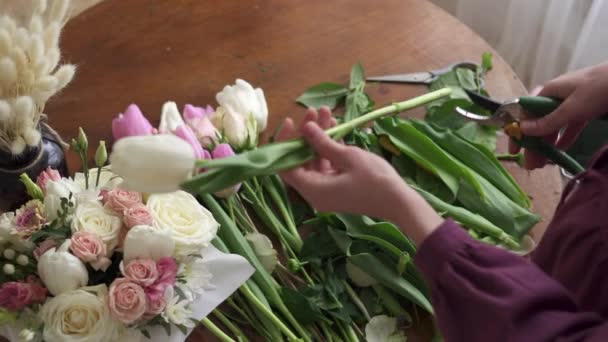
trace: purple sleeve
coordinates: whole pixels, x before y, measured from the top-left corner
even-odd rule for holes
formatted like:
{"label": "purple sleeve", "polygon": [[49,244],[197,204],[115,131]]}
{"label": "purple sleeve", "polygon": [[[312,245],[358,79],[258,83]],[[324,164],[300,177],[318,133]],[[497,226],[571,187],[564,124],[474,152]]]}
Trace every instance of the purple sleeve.
{"label": "purple sleeve", "polygon": [[429,285],[439,327],[446,341],[608,341],[608,326],[598,314],[580,311],[570,294],[561,285],[525,259],[498,248],[475,241],[453,221],[448,220],[423,242],[417,254],[415,261]]}

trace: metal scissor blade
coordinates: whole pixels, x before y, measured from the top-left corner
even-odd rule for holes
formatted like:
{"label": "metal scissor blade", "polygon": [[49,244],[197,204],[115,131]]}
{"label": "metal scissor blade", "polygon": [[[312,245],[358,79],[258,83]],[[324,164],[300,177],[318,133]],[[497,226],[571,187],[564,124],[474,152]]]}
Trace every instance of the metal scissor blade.
{"label": "metal scissor blade", "polygon": [[502,105],[502,103],[493,100],[487,97],[467,89],[464,89],[467,94],[471,100],[473,102],[481,107],[490,111],[494,114]]}
{"label": "metal scissor blade", "polygon": [[499,127],[503,127],[506,123],[505,119],[501,117],[495,115],[487,116],[472,113],[460,107],[456,107],[455,110],[456,112],[467,119],[478,123],[482,125]]}
{"label": "metal scissor blade", "polygon": [[366,80],[369,81],[383,82],[404,83],[429,84],[434,79],[434,75],[430,72],[417,72],[415,73],[401,74],[393,75],[379,76],[367,77]]}

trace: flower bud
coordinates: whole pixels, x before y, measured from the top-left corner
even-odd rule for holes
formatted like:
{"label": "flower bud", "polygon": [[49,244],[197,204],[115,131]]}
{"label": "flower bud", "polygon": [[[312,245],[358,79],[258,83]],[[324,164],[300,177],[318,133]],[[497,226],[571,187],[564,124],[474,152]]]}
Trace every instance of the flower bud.
{"label": "flower bud", "polygon": [[78,134],[77,143],[80,149],[80,151],[87,151],[88,147],[88,139],[82,127],[79,127]]}
{"label": "flower bud", "polygon": [[287,263],[287,267],[291,272],[295,273],[299,272],[302,268],[303,265],[298,260],[294,259],[289,259]]}
{"label": "flower bud", "polygon": [[123,138],[114,144],[110,160],[113,172],[124,179],[124,187],[130,190],[149,193],[170,192],[180,189],[180,185],[189,178],[194,168],[195,162],[194,151],[188,143],[173,135],[152,135],[150,136],[136,136]]}
{"label": "flower bud", "polygon": [[24,173],[23,172],[20,176],[20,180],[24,185],[26,189],[27,194],[33,199],[43,200],[44,196],[44,195],[41,188],[30,178],[28,174]]}
{"label": "flower bud", "polygon": [[180,126],[184,125],[185,123],[183,120],[175,102],[169,101],[164,103],[161,114],[161,118],[159,126],[159,132],[162,134],[172,134]]}
{"label": "flower bud", "polygon": [[15,258],[16,253],[15,250],[11,249],[12,248],[8,248],[4,250],[3,253],[4,258],[8,259],[9,260],[13,260],[11,259]]}
{"label": "flower bud", "polygon": [[4,264],[3,266],[3,270],[4,274],[9,275],[11,275],[15,273],[15,268],[13,264]]}
{"label": "flower bud", "polygon": [[107,152],[105,142],[104,140],[100,141],[97,149],[95,155],[95,162],[97,167],[101,167],[104,166],[107,160]]}
{"label": "flower bud", "polygon": [[249,83],[241,79],[237,79],[234,85],[228,85],[220,92],[216,94],[216,99],[220,106],[225,108],[230,107],[239,115],[243,117],[253,115],[257,123],[257,133],[262,132],[267,127],[268,111],[267,104],[262,89],[258,88],[254,89]]}
{"label": "flower bud", "polygon": [[29,262],[29,258],[25,255],[21,254],[23,255],[19,255],[16,260],[17,264],[21,265],[22,266],[26,266]]}
{"label": "flower bud", "polygon": [[262,265],[267,272],[272,273],[276,267],[278,262],[277,251],[274,249],[271,241],[265,234],[257,233],[248,233],[245,237],[251,246]]}

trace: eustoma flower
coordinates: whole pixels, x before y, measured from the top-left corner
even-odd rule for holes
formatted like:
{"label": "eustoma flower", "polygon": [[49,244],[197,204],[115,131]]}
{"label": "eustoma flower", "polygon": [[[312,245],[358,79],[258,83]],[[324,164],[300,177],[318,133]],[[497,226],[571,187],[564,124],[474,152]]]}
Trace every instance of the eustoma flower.
{"label": "eustoma flower", "polygon": [[114,145],[110,160],[113,172],[124,178],[124,187],[131,190],[149,193],[171,192],[179,189],[180,184],[189,178],[194,168],[195,156],[191,145],[176,136],[170,135],[155,135],[153,136],[144,136],[123,138]]}
{"label": "eustoma flower", "polygon": [[264,131],[267,125],[268,109],[262,88],[254,89],[249,83],[241,79],[237,79],[234,85],[228,85],[220,92],[216,94],[216,99],[222,108],[230,108],[246,119],[251,113],[257,122],[257,133]]}
{"label": "eustoma flower", "polygon": [[112,132],[115,140],[130,136],[137,136],[153,134],[155,130],[150,123],[144,116],[140,110],[135,104],[132,104],[127,107],[123,115],[122,113],[112,121]]}
{"label": "eustoma flower", "polygon": [[36,180],[36,182],[42,190],[44,193],[46,186],[46,185],[49,180],[53,181],[57,181],[61,180],[61,176],[57,170],[53,169],[49,166],[47,169],[41,172],[38,176]]}

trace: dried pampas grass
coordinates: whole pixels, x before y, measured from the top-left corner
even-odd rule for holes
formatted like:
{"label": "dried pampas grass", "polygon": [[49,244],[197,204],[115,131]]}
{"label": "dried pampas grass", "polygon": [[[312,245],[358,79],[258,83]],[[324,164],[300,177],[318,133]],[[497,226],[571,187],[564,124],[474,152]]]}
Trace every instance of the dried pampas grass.
{"label": "dried pampas grass", "polygon": [[41,135],[37,128],[46,102],[72,80],[76,69],[74,65],[69,64],[59,65],[60,58],[59,39],[61,30],[66,22],[70,0],[38,0],[34,8],[28,25],[19,28],[14,19],[6,15],[0,17],[0,149],[19,156],[27,146],[36,146],[40,143]]}

